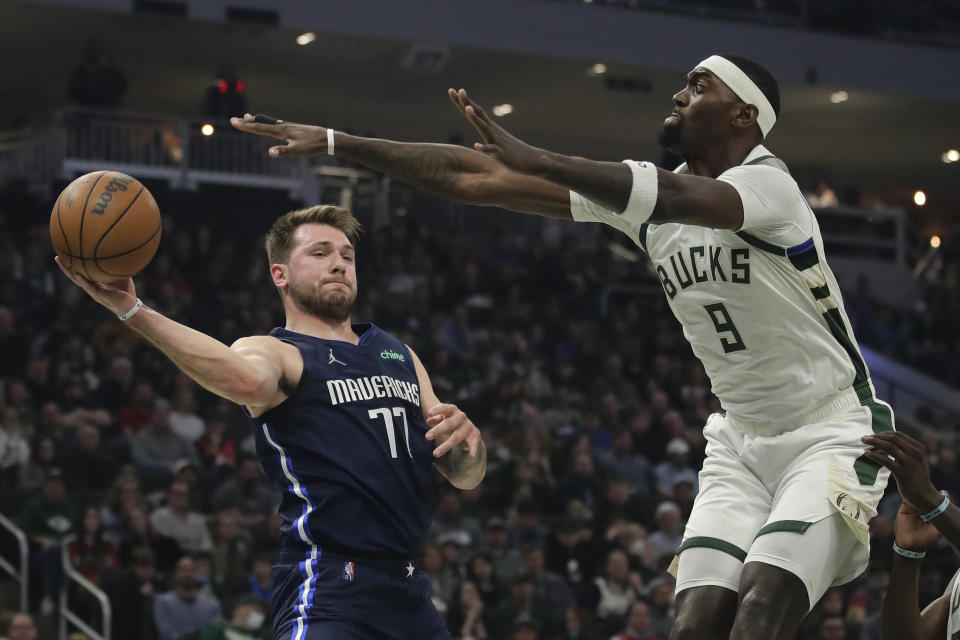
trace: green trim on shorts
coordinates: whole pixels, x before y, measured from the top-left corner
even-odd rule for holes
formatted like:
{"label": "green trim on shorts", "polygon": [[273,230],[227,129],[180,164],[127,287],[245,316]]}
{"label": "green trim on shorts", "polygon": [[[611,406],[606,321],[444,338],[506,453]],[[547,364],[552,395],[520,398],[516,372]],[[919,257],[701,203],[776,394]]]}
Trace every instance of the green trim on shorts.
{"label": "green trim on shorts", "polygon": [[[893,431],[893,421],[892,412],[889,407],[872,398],[861,401],[861,405],[868,408],[871,414],[871,425],[874,433],[880,433]],[[862,486],[872,486],[876,481],[881,465],[869,458],[864,454],[857,458],[853,465],[859,481]]]}
{"label": "green trim on shorts", "polygon": [[708,548],[720,551],[736,558],[743,563],[748,553],[747,552],[728,542],[718,538],[706,536],[696,536],[684,540],[676,552],[678,556],[684,551],[691,548]]}
{"label": "green trim on shorts", "polygon": [[802,535],[813,524],[812,522],[795,520],[785,520],[781,521],[776,521],[769,523],[761,528],[756,535],[755,539],[767,534],[777,532],[788,532],[797,533]]}

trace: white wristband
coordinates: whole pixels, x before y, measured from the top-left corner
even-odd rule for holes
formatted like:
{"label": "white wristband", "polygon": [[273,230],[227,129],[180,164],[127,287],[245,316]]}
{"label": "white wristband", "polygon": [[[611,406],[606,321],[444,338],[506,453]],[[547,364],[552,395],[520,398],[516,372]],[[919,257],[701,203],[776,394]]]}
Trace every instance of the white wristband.
{"label": "white wristband", "polygon": [[137,313],[143,307],[143,303],[141,299],[137,297],[135,304],[130,310],[123,314],[117,317],[122,321],[126,321]]}
{"label": "white wristband", "polygon": [[620,215],[630,223],[632,227],[637,228],[642,224],[647,222],[652,214],[657,203],[658,189],[658,170],[651,162],[639,162],[631,160],[623,161],[630,168],[632,175],[632,187],[628,202],[624,210]]}
{"label": "white wristband", "polygon": [[334,136],[334,129],[330,128],[327,128],[326,138],[327,142],[327,154],[333,156],[334,154],[335,147]]}

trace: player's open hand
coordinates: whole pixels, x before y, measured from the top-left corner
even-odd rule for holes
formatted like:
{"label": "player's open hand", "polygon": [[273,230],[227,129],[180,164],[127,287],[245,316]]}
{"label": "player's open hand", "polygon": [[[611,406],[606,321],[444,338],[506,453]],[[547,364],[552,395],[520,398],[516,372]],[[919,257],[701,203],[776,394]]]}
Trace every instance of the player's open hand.
{"label": "player's open hand", "polygon": [[901,432],[884,432],[861,438],[864,443],[874,448],[865,451],[867,457],[890,470],[896,479],[899,490],[904,499],[925,514],[935,508],[942,502],[942,496],[937,490],[930,479],[926,448],[922,443]]}
{"label": "player's open hand", "polygon": [[58,255],[54,260],[66,276],[81,288],[92,298],[115,314],[120,315],[129,311],[134,305],[138,299],[132,277],[106,284],[93,281],[80,274],[67,269],[63,264]]}
{"label": "player's open hand", "polygon": [[427,423],[431,428],[426,434],[426,439],[437,443],[433,453],[438,458],[443,456],[459,444],[465,449],[469,451],[469,458],[475,458],[481,437],[480,432],[464,412],[454,405],[445,403],[440,403],[428,409]]}
{"label": "player's open hand", "polygon": [[309,156],[327,153],[327,129],[322,127],[289,122],[262,115],[255,116],[248,113],[241,118],[235,117],[230,119],[231,124],[238,130],[283,140],[287,144],[270,147],[268,151],[269,155],[274,158],[286,156]]}
{"label": "player's open hand", "polygon": [[476,129],[484,141],[473,144],[474,148],[478,151],[495,158],[505,165],[519,172],[531,175],[541,175],[545,171],[548,152],[530,145],[517,138],[500,125],[492,120],[482,107],[470,98],[465,89],[455,90],[451,88],[447,90],[450,99]]}

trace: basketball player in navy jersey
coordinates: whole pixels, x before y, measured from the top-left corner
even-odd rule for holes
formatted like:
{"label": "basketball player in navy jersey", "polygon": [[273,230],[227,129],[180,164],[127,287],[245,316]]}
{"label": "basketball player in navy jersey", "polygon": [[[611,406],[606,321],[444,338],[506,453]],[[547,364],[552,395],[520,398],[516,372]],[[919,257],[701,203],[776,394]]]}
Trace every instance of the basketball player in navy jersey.
{"label": "basketball player in navy jersey", "polygon": [[350,310],[357,293],[354,243],[360,225],[347,210],[332,206],[318,206],[285,214],[273,224],[266,241],[271,276],[283,300],[287,326],[270,331],[270,335],[241,338],[229,347],[206,335],[171,320],[141,304],[131,278],[111,285],[97,284],[60,266],[68,277],[171,358],[176,365],[206,389],[243,406],[254,426],[258,453],[267,476],[284,494],[279,510],[284,520],[279,564],[274,568],[274,638],[281,640],[323,640],[336,638],[447,639],[451,638],[431,601],[429,580],[413,564],[432,517],[432,466],[461,490],[476,487],[485,474],[486,452],[478,430],[456,406],[439,402],[418,356],[400,341],[372,324],[350,324]]}

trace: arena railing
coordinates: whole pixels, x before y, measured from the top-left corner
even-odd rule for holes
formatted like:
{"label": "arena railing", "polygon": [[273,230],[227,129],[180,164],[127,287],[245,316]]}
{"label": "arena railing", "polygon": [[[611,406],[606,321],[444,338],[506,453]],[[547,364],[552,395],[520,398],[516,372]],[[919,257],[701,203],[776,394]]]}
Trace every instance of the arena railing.
{"label": "arena railing", "polygon": [[[69,553],[69,544],[76,540],[76,536],[68,536],[61,541],[61,556],[64,578],[61,585],[59,597],[59,640],[68,640],[68,622],[78,628],[92,640],[111,640],[112,611],[111,604],[107,595],[100,589],[76,570],[73,566]],[[89,592],[100,604],[102,619],[102,632],[97,631],[73,611],[68,608],[68,597],[72,583]]]}
{"label": "arena railing", "polygon": [[0,526],[16,540],[19,554],[17,565],[0,555],[0,569],[10,575],[19,585],[19,611],[28,611],[29,575],[29,550],[27,536],[18,526],[4,515],[0,514]]}

